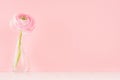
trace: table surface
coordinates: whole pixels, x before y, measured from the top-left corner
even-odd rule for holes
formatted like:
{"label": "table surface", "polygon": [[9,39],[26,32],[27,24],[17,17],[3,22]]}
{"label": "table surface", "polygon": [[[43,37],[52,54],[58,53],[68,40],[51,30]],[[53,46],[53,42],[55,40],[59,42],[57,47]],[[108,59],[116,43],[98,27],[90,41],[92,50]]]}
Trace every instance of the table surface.
{"label": "table surface", "polygon": [[2,73],[1,71],[0,76],[0,80],[120,80],[120,73],[116,72],[111,72],[113,73],[107,72],[81,72],[77,73],[73,72],[38,72],[34,73],[36,72],[24,73],[4,73],[4,72]]}

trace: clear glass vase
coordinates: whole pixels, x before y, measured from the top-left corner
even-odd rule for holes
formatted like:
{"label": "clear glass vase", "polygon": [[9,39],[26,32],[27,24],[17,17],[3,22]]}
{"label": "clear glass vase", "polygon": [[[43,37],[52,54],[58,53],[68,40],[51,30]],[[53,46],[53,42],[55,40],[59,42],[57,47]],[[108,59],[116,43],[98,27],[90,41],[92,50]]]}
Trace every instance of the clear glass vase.
{"label": "clear glass vase", "polygon": [[30,66],[29,62],[28,57],[25,53],[23,49],[23,47],[21,47],[21,54],[18,62],[16,66],[15,63],[16,65],[16,59],[18,55],[17,51],[18,53],[18,50],[16,50],[14,55],[16,56],[14,56],[13,67],[13,72],[29,72],[30,68]]}

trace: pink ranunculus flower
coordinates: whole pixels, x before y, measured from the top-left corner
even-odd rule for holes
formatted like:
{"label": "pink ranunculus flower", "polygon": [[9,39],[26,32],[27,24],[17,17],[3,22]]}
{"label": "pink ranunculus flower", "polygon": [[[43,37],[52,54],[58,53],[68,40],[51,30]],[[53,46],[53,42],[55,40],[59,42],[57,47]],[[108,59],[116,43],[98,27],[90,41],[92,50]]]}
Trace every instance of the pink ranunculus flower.
{"label": "pink ranunculus flower", "polygon": [[[10,26],[15,29],[19,30],[19,34],[17,48],[17,54],[15,58],[15,61],[13,65],[14,68],[13,68],[16,72],[18,70],[19,71],[19,66],[20,60],[22,56],[23,55],[21,45],[22,47],[22,36],[23,32],[29,32],[33,30],[34,28],[34,21],[32,17],[26,14],[20,14],[13,16],[12,20],[10,22]],[[20,69],[20,70],[23,69],[24,69],[24,67]]]}
{"label": "pink ranunculus flower", "polygon": [[32,17],[26,14],[20,14],[13,16],[12,20],[10,22],[10,26],[15,28],[21,31],[28,31],[28,32],[33,30],[34,28],[34,21]]}

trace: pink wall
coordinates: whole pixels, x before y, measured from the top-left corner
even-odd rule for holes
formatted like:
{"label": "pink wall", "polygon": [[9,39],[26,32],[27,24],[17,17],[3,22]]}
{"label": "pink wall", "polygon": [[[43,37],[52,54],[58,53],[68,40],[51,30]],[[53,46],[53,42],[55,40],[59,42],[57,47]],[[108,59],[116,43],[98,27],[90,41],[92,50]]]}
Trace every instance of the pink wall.
{"label": "pink wall", "polygon": [[0,0],[0,55],[0,71],[11,71],[12,61],[18,33],[16,31],[12,31],[9,27],[9,21],[13,15],[13,14],[21,12],[26,13],[27,13],[33,16],[36,21],[36,28],[32,33],[28,34],[25,35],[23,39],[26,52],[29,55],[31,64],[31,71],[120,71],[120,4],[120,0]]}

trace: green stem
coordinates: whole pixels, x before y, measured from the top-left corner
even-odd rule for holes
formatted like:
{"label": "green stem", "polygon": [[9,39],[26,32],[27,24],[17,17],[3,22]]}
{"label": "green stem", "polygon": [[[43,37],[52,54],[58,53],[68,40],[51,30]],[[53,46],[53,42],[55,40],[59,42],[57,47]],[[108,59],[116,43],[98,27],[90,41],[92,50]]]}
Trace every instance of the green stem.
{"label": "green stem", "polygon": [[22,35],[22,30],[19,35],[18,44],[17,48],[18,46],[18,51],[15,63],[15,68],[17,66],[21,56],[21,47]]}

